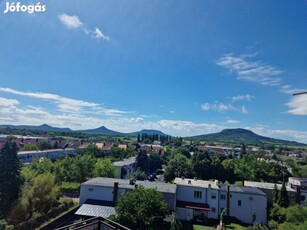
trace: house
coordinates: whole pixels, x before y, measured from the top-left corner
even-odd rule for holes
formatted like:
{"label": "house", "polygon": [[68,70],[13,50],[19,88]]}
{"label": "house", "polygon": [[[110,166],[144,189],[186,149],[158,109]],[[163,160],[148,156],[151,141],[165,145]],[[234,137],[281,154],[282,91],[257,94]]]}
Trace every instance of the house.
{"label": "house", "polygon": [[130,177],[130,175],[136,171],[137,165],[136,157],[129,157],[131,158],[126,158],[124,159],[113,163],[115,167],[116,172],[116,176],[117,178],[126,179]]}
{"label": "house", "polygon": [[119,148],[126,150],[128,147],[128,145],[126,144],[119,144],[118,147]]}
{"label": "house", "polygon": [[17,154],[19,159],[21,163],[30,163],[36,158],[47,158],[51,160],[56,160],[64,156],[75,155],[77,154],[77,151],[74,149],[68,148],[66,149],[55,149],[39,151],[19,151]]}
{"label": "house", "polygon": [[[162,183],[158,182],[140,181],[120,179],[111,178],[107,178],[98,177],[89,180],[81,184],[80,199],[80,206],[76,213],[78,215],[87,216],[99,216],[102,214],[107,218],[109,214],[114,214],[115,210],[114,207],[117,202],[120,202],[120,195],[131,191],[138,186],[142,186],[148,189],[155,189],[163,194],[163,198],[168,205],[169,210],[175,210],[176,200],[176,185],[172,184]],[[96,212],[92,210],[100,210]],[[92,213],[91,215],[87,214]]]}
{"label": "house", "polygon": [[265,193],[258,189],[257,188],[223,184],[216,181],[208,181],[193,179],[176,178],[174,182],[177,185],[176,212],[179,219],[189,221],[193,220],[198,221],[205,221],[208,219],[218,219],[222,211],[226,208],[227,215],[234,217],[245,223],[252,224],[256,221],[263,224],[267,224],[267,199]]}
{"label": "house", "polygon": [[288,180],[288,186],[293,189],[295,189],[296,193],[296,202],[299,204],[303,204],[305,205],[307,201],[307,178],[291,177],[289,177]]}
{"label": "house", "polygon": [[107,154],[109,154],[111,149],[113,145],[112,143],[106,143],[102,142],[104,143],[97,143],[95,144],[97,148],[102,150]]}
{"label": "house", "polygon": [[[256,188],[258,188],[262,191],[267,195],[268,202],[273,203],[273,195],[272,195],[275,185],[275,183],[260,182],[250,181],[244,181],[244,185]],[[297,203],[295,201],[295,190],[287,186],[286,187],[287,193],[291,204]],[[277,188],[280,190],[282,186],[282,184],[276,184]]]}
{"label": "house", "polygon": [[265,194],[257,188],[223,184],[217,181],[208,181],[192,179],[175,178],[174,184],[158,182],[140,181],[111,178],[94,178],[81,184],[80,201],[80,207],[76,213],[80,215],[87,215],[92,210],[97,209],[105,218],[108,214],[113,213],[115,204],[120,201],[120,195],[126,192],[130,192],[137,186],[141,185],[145,188],[153,188],[162,193],[164,199],[167,204],[169,209],[176,212],[179,219],[189,221],[200,221],[204,222],[209,219],[218,220],[222,211],[226,208],[227,215],[234,217],[245,223],[252,224],[256,222],[263,224],[267,224],[267,198]]}
{"label": "house", "polygon": [[159,155],[163,155],[164,154],[164,150],[162,146],[158,145],[152,145],[144,144],[146,145],[141,145],[141,150],[146,151],[147,154],[154,153],[155,153]]}
{"label": "house", "polygon": [[[291,205],[292,204],[300,204],[304,205],[307,200],[307,178],[291,177],[288,178],[288,183],[286,184],[286,188]],[[268,201],[272,203],[272,193],[274,189],[275,185],[274,183],[257,182],[251,181],[244,181],[244,185],[258,188],[267,194],[268,200]],[[276,184],[277,188],[280,190],[282,186],[282,184]]]}

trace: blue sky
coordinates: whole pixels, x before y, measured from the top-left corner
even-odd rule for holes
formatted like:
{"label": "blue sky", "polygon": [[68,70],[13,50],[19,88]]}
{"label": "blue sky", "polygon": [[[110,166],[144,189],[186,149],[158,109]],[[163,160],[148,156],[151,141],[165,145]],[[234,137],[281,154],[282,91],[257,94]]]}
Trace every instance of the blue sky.
{"label": "blue sky", "polygon": [[[307,95],[292,96],[292,93],[307,90],[307,1],[301,1],[203,1],[178,0],[174,1],[115,0],[68,1],[39,1],[46,6],[46,11],[31,14],[24,12],[12,12],[4,13],[7,1],[0,1],[0,124],[16,124],[39,125],[45,123],[54,126],[76,129],[96,128],[102,125],[117,131],[128,132],[144,129],[158,129],[169,134],[185,136],[217,132],[225,128],[248,128],[261,135],[298,141],[307,143]],[[21,4],[35,4],[37,1],[22,1]]]}

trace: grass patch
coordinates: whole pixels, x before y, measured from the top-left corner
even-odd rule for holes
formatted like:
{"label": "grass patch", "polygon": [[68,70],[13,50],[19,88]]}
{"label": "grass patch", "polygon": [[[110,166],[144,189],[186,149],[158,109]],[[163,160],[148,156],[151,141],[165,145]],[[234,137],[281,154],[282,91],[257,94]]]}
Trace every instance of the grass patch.
{"label": "grass patch", "polygon": [[74,182],[62,182],[61,187],[61,188],[66,189],[71,189],[76,190],[80,188],[80,183]]}
{"label": "grass patch", "polygon": [[195,225],[194,223],[193,228],[193,230],[212,230],[215,228],[206,226],[200,225]]}
{"label": "grass patch", "polygon": [[248,228],[246,227],[236,223],[233,223],[225,225],[225,229],[228,230],[245,230]]}

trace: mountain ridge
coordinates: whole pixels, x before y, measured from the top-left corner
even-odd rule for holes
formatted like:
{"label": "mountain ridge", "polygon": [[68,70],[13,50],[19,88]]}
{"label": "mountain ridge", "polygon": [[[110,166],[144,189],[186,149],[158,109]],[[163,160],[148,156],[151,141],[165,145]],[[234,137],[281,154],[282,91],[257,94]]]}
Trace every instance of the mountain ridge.
{"label": "mountain ridge", "polygon": [[238,144],[255,145],[259,146],[260,145],[266,144],[287,145],[302,145],[307,146],[307,144],[301,143],[294,141],[285,140],[274,138],[262,136],[257,134],[250,130],[239,128],[235,128],[233,129],[225,129],[217,133],[199,135],[195,136],[188,137],[185,139],[192,140],[208,141],[213,142],[222,142],[232,144]]}
{"label": "mountain ridge", "polygon": [[[287,145],[296,146],[307,146],[307,144],[294,141],[285,140],[268,137],[262,136],[255,133],[253,131],[241,128],[234,128],[232,129],[225,129],[217,133],[206,134],[193,136],[185,137],[185,139],[190,140],[196,140],[212,142],[221,142],[229,144],[236,144],[257,145],[257,146],[265,144]],[[50,131],[73,132],[79,132],[89,134],[109,135],[127,137],[134,137],[140,134],[148,133],[146,134],[168,135],[159,130],[147,129],[143,129],[139,131],[128,133],[124,133],[116,131],[109,129],[104,126],[99,127],[95,129],[77,130],[72,130],[69,128],[64,128],[54,127],[47,124],[37,126],[25,125],[0,125],[0,128],[24,129],[33,130]]]}

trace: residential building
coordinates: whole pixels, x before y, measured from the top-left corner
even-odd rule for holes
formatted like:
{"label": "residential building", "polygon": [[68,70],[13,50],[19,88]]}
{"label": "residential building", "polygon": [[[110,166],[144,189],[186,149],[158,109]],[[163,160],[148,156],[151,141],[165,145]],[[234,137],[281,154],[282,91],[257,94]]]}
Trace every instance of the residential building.
{"label": "residential building", "polygon": [[295,189],[296,193],[296,202],[300,204],[306,205],[307,201],[307,178],[289,177],[288,180],[288,186],[294,189]]}
{"label": "residential building", "polygon": [[216,181],[208,181],[192,179],[176,178],[173,184],[158,182],[140,181],[109,178],[95,178],[81,184],[80,201],[80,208],[76,213],[80,215],[85,215],[94,209],[100,210],[99,213],[105,217],[111,213],[114,213],[114,205],[120,201],[120,195],[126,192],[132,191],[135,187],[141,185],[147,188],[153,188],[162,193],[165,200],[170,210],[176,211],[178,218],[182,220],[191,221],[191,220],[204,222],[210,219],[218,220],[223,209],[227,208],[227,215],[234,217],[246,223],[251,224],[258,222],[263,224],[267,224],[267,199],[265,193],[257,188],[223,184]]}
{"label": "residential building", "polygon": [[116,173],[116,177],[121,179],[125,179],[129,178],[131,174],[132,174],[136,171],[137,165],[136,157],[129,157],[131,158],[126,158],[124,159],[113,163],[115,167]]}
{"label": "residential building", "polygon": [[102,150],[107,154],[109,154],[111,149],[113,145],[112,143],[97,143],[95,144],[97,148]]}
{"label": "residential building", "polygon": [[[244,185],[256,188],[258,188],[262,191],[267,195],[268,202],[272,204],[273,202],[273,192],[275,185],[275,183],[260,182],[250,181],[244,181]],[[295,204],[296,203],[295,198],[295,190],[288,186],[286,186],[287,193],[291,204]],[[282,184],[276,184],[278,190],[280,190],[282,186]]]}
{"label": "residential building", "polygon": [[[304,205],[307,201],[307,178],[289,177],[288,179],[288,183],[286,184],[286,188],[290,202],[291,204],[295,204],[295,203]],[[244,181],[244,185],[253,187],[258,188],[267,194],[268,200],[268,201],[272,203],[272,193],[274,189],[275,185],[274,183],[259,182],[249,181]],[[282,184],[276,184],[277,188],[280,190],[282,186]]]}
{"label": "residential building", "polygon": [[30,163],[36,158],[47,158],[51,160],[56,160],[62,157],[72,155],[77,155],[77,151],[74,149],[68,148],[66,149],[55,149],[39,151],[21,151],[17,153],[19,159],[21,163]]}
{"label": "residential building", "polygon": [[216,181],[208,181],[192,179],[176,178],[174,182],[177,186],[177,191],[176,212],[179,219],[188,221],[192,220],[201,221],[205,221],[208,219],[219,219],[219,217],[224,208],[227,208],[227,215],[234,217],[248,224],[252,224],[256,221],[263,224],[267,224],[267,199],[265,193],[258,189],[257,188],[223,184]]}
{"label": "residential building", "polygon": [[[81,184],[80,199],[80,207],[75,214],[87,216],[100,216],[99,213],[103,213],[104,217],[108,218],[108,215],[114,214],[115,209],[114,208],[115,204],[120,201],[120,195],[131,191],[138,186],[143,186],[144,188],[151,189],[149,188],[155,189],[163,194],[163,197],[168,206],[169,209],[174,211],[176,206],[176,185],[164,183],[144,181],[127,180],[123,179],[108,178],[104,178],[98,177],[85,182]],[[92,212],[92,210],[100,210],[96,212]],[[89,215],[87,214],[92,213]]]}

